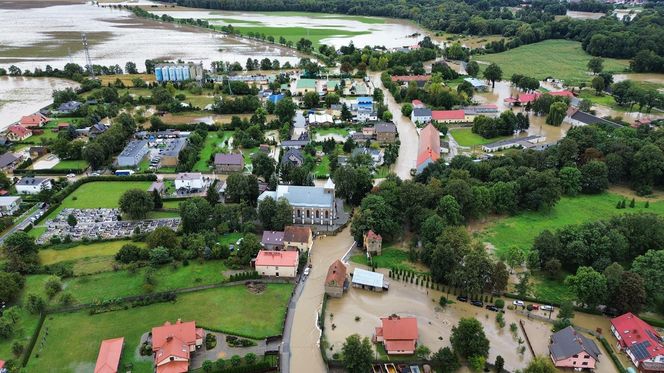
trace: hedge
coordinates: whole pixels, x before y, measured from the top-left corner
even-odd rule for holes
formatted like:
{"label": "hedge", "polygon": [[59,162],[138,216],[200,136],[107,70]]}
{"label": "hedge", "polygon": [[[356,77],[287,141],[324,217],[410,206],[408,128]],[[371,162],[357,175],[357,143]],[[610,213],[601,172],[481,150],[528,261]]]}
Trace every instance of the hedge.
{"label": "hedge", "polygon": [[642,320],[655,327],[664,328],[664,320],[656,319],[646,316],[639,316]]}
{"label": "hedge", "polygon": [[21,366],[25,367],[27,365],[28,361],[36,343],[46,317],[46,313],[42,312],[39,320],[37,326],[34,331],[27,346],[23,352]]}
{"label": "hedge", "polygon": [[605,337],[601,336],[598,337],[598,338],[611,358],[615,366],[620,373],[624,373],[627,371],[626,370],[612,348],[610,344],[606,339]]}

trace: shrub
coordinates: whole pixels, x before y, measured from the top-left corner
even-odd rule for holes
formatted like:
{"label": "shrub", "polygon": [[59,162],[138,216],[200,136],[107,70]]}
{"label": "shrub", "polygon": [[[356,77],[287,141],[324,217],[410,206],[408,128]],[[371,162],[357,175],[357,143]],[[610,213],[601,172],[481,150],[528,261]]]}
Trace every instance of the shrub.
{"label": "shrub", "polygon": [[496,299],[495,302],[495,306],[502,309],[505,305],[505,301],[502,299]]}
{"label": "shrub", "polygon": [[235,367],[239,366],[241,363],[241,357],[238,355],[233,355],[230,360],[231,361],[231,365]]}
{"label": "shrub", "polygon": [[253,353],[249,353],[245,355],[244,359],[246,364],[251,365],[255,363],[257,359],[256,355]]}
{"label": "shrub", "polygon": [[217,340],[215,335],[211,333],[208,333],[206,336],[205,341],[205,345],[207,350],[210,350],[216,347],[217,343]]}

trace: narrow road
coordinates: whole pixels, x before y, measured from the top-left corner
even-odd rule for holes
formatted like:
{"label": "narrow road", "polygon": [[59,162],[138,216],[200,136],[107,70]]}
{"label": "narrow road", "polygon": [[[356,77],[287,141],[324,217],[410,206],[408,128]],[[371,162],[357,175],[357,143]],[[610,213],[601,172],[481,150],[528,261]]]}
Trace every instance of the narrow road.
{"label": "narrow road", "polygon": [[37,209],[30,214],[25,217],[22,221],[12,227],[3,234],[0,238],[0,243],[4,242],[5,239],[15,232],[21,230],[25,229],[31,222],[31,218],[39,215],[44,213],[48,208],[43,208],[41,209]]}
{"label": "narrow road", "polygon": [[417,152],[419,140],[419,134],[415,125],[410,119],[401,113],[401,106],[394,99],[390,92],[384,87],[380,78],[380,73],[372,73],[371,78],[374,86],[383,90],[385,101],[389,110],[393,116],[393,121],[397,128],[399,139],[401,143],[398,157],[395,163],[392,167],[392,171],[396,173],[403,180],[411,179],[410,170],[416,167],[417,157]]}
{"label": "narrow road", "polygon": [[[317,322],[318,314],[322,305],[324,290],[324,283],[329,266],[336,260],[342,258],[354,242],[350,232],[350,228],[346,228],[337,235],[324,237],[316,239],[310,254],[310,261],[312,265],[310,274],[304,285],[294,310],[292,322],[290,326],[287,318],[286,329],[291,329],[290,332],[284,331],[284,346],[290,352],[289,367],[282,367],[282,373],[298,373],[302,372],[315,373],[322,373],[327,372],[327,367],[322,358],[319,347],[320,331]],[[288,342],[286,338],[287,332],[290,337]]]}

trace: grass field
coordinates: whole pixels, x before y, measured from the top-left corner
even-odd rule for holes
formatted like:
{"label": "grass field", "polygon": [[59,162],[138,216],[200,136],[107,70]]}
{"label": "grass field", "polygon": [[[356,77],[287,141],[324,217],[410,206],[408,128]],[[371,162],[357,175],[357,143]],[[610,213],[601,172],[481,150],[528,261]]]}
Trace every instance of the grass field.
{"label": "grass field", "polygon": [[510,136],[503,136],[490,139],[486,139],[479,135],[472,132],[471,128],[456,128],[454,129],[450,129],[450,135],[456,140],[459,145],[469,147],[487,144],[510,138]]}
{"label": "grass field", "polygon": [[313,45],[319,45],[321,40],[333,37],[346,37],[370,34],[370,31],[351,31],[335,28],[316,28],[294,27],[273,27],[256,25],[258,26],[234,26],[235,29],[242,33],[242,35],[246,35],[250,32],[261,34],[274,37],[277,42],[282,36],[288,41],[295,43],[302,38],[305,38],[312,41]]}
{"label": "grass field", "polygon": [[319,128],[315,130],[315,134],[317,134],[321,136],[331,135],[348,136],[349,132],[348,128],[341,128],[331,127],[329,128]]}
{"label": "grass field", "polygon": [[317,164],[314,170],[314,174],[316,178],[322,177],[326,177],[330,175],[330,162],[329,157],[326,155],[322,157],[321,162]]}
{"label": "grass field", "polygon": [[40,250],[39,253],[40,261],[42,265],[48,265],[60,262],[71,261],[76,261],[84,258],[113,256],[126,244],[132,244],[143,248],[146,244],[142,242],[135,242],[128,240],[119,240],[117,241],[112,241],[98,242],[87,244],[83,244],[70,248],[65,249],[49,248]]}
{"label": "grass field", "polygon": [[204,146],[201,151],[199,155],[199,159],[194,166],[193,171],[204,172],[211,171],[207,163],[211,156],[216,153],[220,151],[225,147],[225,142],[231,139],[234,131],[224,131],[221,136],[218,132],[209,132],[205,140]]}
{"label": "grass field", "polygon": [[264,292],[257,294],[250,293],[243,285],[213,289],[180,295],[175,303],[163,303],[142,307],[90,316],[86,311],[51,315],[47,318],[35,348],[26,368],[30,372],[50,372],[54,373],[89,372],[93,370],[101,340],[123,336],[125,341],[122,357],[122,364],[133,363],[132,373],[153,373],[151,357],[140,357],[137,351],[141,335],[166,321],[195,320],[198,326],[217,329],[258,338],[281,334],[287,303],[293,288],[292,284],[269,284]]}
{"label": "grass field", "polygon": [[2,360],[7,360],[14,357],[11,351],[11,346],[14,342],[18,342],[27,347],[27,345],[32,334],[33,334],[37,327],[39,316],[31,314],[23,308],[18,308],[19,317],[16,323],[14,323],[14,330],[13,337],[8,339],[4,338],[0,339],[0,356],[2,356]]}
{"label": "grass field", "polygon": [[120,74],[116,75],[102,75],[99,77],[102,86],[106,86],[110,83],[113,84],[119,78],[125,86],[129,87],[133,87],[132,79],[139,78],[143,80],[147,83],[154,82],[155,78],[154,74]]}
{"label": "grass field", "polygon": [[585,223],[626,213],[647,212],[664,214],[664,201],[651,202],[648,209],[644,208],[644,202],[638,202],[635,208],[615,209],[617,202],[625,198],[616,194],[605,193],[600,195],[586,195],[575,197],[563,197],[550,212],[524,212],[517,215],[500,219],[486,227],[479,237],[482,241],[492,243],[496,248],[496,253],[500,256],[508,247],[515,245],[529,251],[536,236],[545,229],[554,230],[568,225]]}
{"label": "grass field", "polygon": [[83,160],[61,160],[60,162],[55,165],[52,169],[57,170],[63,170],[70,169],[83,170],[89,167],[89,163],[87,161]]}
{"label": "grass field", "polygon": [[218,242],[223,245],[227,245],[234,244],[241,238],[244,236],[240,233],[236,232],[231,232],[233,233],[228,233],[219,237]]}
{"label": "grass field", "polygon": [[[93,275],[70,278],[63,280],[63,288],[74,296],[74,302],[78,304],[90,303],[96,300],[103,300],[142,294],[146,293],[144,286],[145,281],[144,276],[146,269],[141,269],[134,273],[130,273],[126,270],[106,272]],[[228,269],[221,260],[201,263],[193,261],[186,266],[180,265],[176,268],[170,265],[160,267],[155,271],[154,276],[156,283],[153,290],[158,292],[191,287],[202,285],[218,283],[225,279],[223,272]],[[33,275],[27,277],[24,295],[31,292],[44,295],[44,284],[49,275]],[[52,302],[57,301],[57,297]]]}
{"label": "grass field", "polygon": [[103,182],[91,182],[83,184],[72,193],[64,199],[60,206],[47,217],[47,219],[53,219],[63,208],[117,208],[119,199],[124,192],[131,189],[136,189],[147,190],[152,183],[148,181],[140,181],[124,182],[107,181]]}
{"label": "grass field", "polygon": [[[388,246],[382,249],[381,255],[375,256],[373,258],[374,266],[381,268],[392,268],[408,270],[419,271],[415,263],[410,262],[407,251]],[[366,254],[362,253],[351,256],[351,261],[359,264],[368,265]]]}
{"label": "grass field", "polygon": [[[580,42],[561,40],[548,40],[523,46],[505,52],[478,56],[476,60],[491,63],[497,63],[503,71],[503,79],[509,79],[514,74],[520,74],[536,78],[541,80],[550,76],[563,80],[568,84],[576,84],[589,81],[592,76],[588,74],[587,63],[591,56],[582,50]],[[626,69],[630,64],[627,60],[604,58],[604,71],[613,72],[620,72]],[[480,64],[482,68],[487,65]]]}

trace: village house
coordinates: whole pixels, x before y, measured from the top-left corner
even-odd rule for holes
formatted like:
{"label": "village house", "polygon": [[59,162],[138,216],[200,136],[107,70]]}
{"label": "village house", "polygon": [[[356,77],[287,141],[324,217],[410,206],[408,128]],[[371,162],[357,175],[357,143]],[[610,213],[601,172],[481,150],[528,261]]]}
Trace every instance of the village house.
{"label": "village house", "polygon": [[186,147],[187,143],[187,139],[184,137],[173,138],[164,140],[165,147],[160,150],[159,155],[161,159],[160,164],[161,167],[173,167],[177,166],[179,159],[179,155],[184,148]]}
{"label": "village house", "polygon": [[205,182],[201,173],[179,173],[176,177],[175,182],[175,186],[176,190],[202,190],[205,186]]}
{"label": "village house", "polygon": [[0,360],[0,373],[7,373],[7,369],[5,368],[6,362],[4,360]]}
{"label": "village house", "polygon": [[21,158],[18,157],[11,153],[8,152],[1,155],[0,156],[0,170],[11,170],[16,166],[17,166],[21,159]]}
{"label": "village house", "polygon": [[436,110],[432,111],[432,115],[431,120],[436,122],[449,124],[454,123],[465,123],[472,122],[473,118],[469,115],[466,115],[466,113],[462,108],[457,110]]}
{"label": "village house", "polygon": [[377,141],[383,144],[388,143],[393,143],[396,141],[397,131],[396,125],[392,123],[383,122],[375,125],[374,130]]}
{"label": "village house", "polygon": [[551,335],[551,342],[549,346],[550,356],[554,364],[557,368],[586,369],[593,370],[598,362],[599,356],[601,353],[594,341],[588,338],[576,330],[571,326],[569,326]]}
{"label": "village house", "polygon": [[481,80],[476,78],[468,77],[470,78],[465,78],[464,80],[472,85],[474,90],[479,91],[484,91],[488,90],[488,84]]}
{"label": "village house", "polygon": [[384,276],[382,273],[369,271],[359,268],[355,268],[353,272],[351,282],[353,287],[372,291],[379,292],[387,291],[389,287],[389,283],[384,280]]}
{"label": "village house", "polygon": [[159,195],[162,195],[165,191],[165,185],[163,181],[164,180],[158,180],[153,182],[147,190],[147,191],[152,193],[156,191]]}
{"label": "village house", "polygon": [[348,281],[347,280],[347,268],[340,260],[336,260],[329,267],[325,282],[325,292],[328,296],[338,298],[342,297],[344,292],[347,288]]}
{"label": "village house", "polygon": [[192,353],[202,346],[205,335],[203,328],[196,328],[195,321],[183,322],[178,319],[176,323],[172,324],[168,321],[162,326],[156,327],[152,329],[152,348],[154,356],[155,369],[155,373],[184,373],[189,371],[189,365]]}
{"label": "village house", "polygon": [[282,197],[288,200],[293,209],[293,223],[298,224],[306,224],[333,225],[337,217],[337,204],[335,200],[335,185],[329,178],[323,187],[309,186],[278,185],[276,191],[264,191],[258,198],[258,203],[262,202],[265,198],[269,197],[276,201]]}
{"label": "village house", "polygon": [[299,261],[299,253],[296,251],[282,251],[260,250],[255,260],[255,269],[261,276],[295,278],[296,278]]}
{"label": "village house", "polygon": [[611,320],[611,331],[618,341],[617,344],[618,349],[625,352],[632,362],[641,373],[661,373],[664,369],[664,340],[654,327],[645,322],[632,313],[628,312]]}
{"label": "village house", "polygon": [[[383,157],[383,153],[381,149],[376,149],[364,147],[356,147],[351,153],[351,157],[355,157],[359,155],[368,155],[371,159],[373,169],[375,169],[382,165],[384,161]],[[339,161],[339,165],[346,165],[346,162]]]}
{"label": "village house", "polygon": [[134,140],[129,142],[119,155],[117,161],[118,166],[123,167],[136,167],[140,163],[143,158],[149,151],[148,146],[148,141],[144,140]]}
{"label": "village house", "polygon": [[244,170],[244,159],[242,153],[234,153],[230,154],[216,153],[214,159],[214,165],[216,172],[222,173],[241,172]]}
{"label": "village house", "polygon": [[94,371],[94,373],[116,373],[118,372],[122,351],[124,344],[124,337],[104,340],[101,343]]}
{"label": "village house", "polygon": [[59,122],[56,127],[51,130],[54,132],[58,132],[64,130],[68,130],[68,129],[71,125],[70,123],[64,122]]}
{"label": "village house", "polygon": [[411,119],[414,123],[419,124],[429,123],[432,119],[432,110],[431,110],[427,108],[414,108],[412,112],[411,113]]}
{"label": "village house", "polygon": [[503,140],[481,146],[484,152],[493,152],[507,149],[512,148],[522,148],[526,149],[537,148],[538,144],[543,142],[547,139],[543,136],[535,135],[530,136],[513,138]]}
{"label": "village house", "polygon": [[50,119],[40,113],[35,113],[31,115],[24,116],[19,120],[18,125],[27,128],[39,128],[49,121]]}
{"label": "village house", "polygon": [[0,198],[0,216],[10,216],[14,214],[19,210],[21,201],[22,201],[20,197],[14,196],[5,196]]}
{"label": "village house", "polygon": [[415,99],[411,101],[411,103],[414,109],[417,108],[425,108],[425,107],[424,103],[420,100],[419,99]]}
{"label": "village house", "polygon": [[261,241],[261,245],[267,250],[283,250],[284,246],[283,242],[284,236],[284,231],[263,231]]}
{"label": "village house", "polygon": [[47,154],[48,152],[48,148],[44,146],[31,146],[28,150],[29,153],[31,158],[35,159],[43,156]]}
{"label": "village house", "polygon": [[51,189],[52,185],[51,179],[47,178],[34,177],[26,176],[19,180],[15,185],[16,191],[20,194],[37,194],[44,190]]}
{"label": "village house", "polygon": [[287,250],[296,250],[300,252],[308,252],[313,245],[313,236],[311,228],[307,227],[297,226],[286,226],[284,230],[283,241],[283,247]]}
{"label": "village house", "polygon": [[595,124],[600,124],[615,128],[619,128],[623,127],[619,124],[596,116],[589,113],[583,112],[576,108],[570,107],[567,111],[565,117],[563,121],[570,124],[573,127],[590,125]]}
{"label": "village house", "polygon": [[375,255],[381,255],[382,249],[382,236],[372,231],[374,230],[370,230],[363,235],[363,245],[368,254]]}
{"label": "village house", "polygon": [[333,123],[333,117],[331,114],[325,113],[310,113],[307,120],[310,125],[329,125]]}
{"label": "village house", "polygon": [[429,164],[437,161],[440,157],[441,152],[440,143],[440,132],[430,123],[420,131],[418,150],[418,155],[416,165],[416,169],[417,173],[421,173]]}
{"label": "village house", "polygon": [[316,92],[316,79],[300,78],[297,82],[293,94],[303,94],[307,92]]}
{"label": "village house", "polygon": [[381,326],[376,328],[373,338],[374,343],[383,343],[385,349],[388,355],[412,355],[415,351],[418,339],[418,334],[417,319],[413,317],[401,317],[393,315],[386,318],[381,318]]}
{"label": "village house", "polygon": [[77,101],[69,101],[59,105],[57,109],[57,113],[62,114],[70,114],[78,110],[79,110],[82,105],[82,103]]}
{"label": "village house", "polygon": [[301,167],[304,163],[304,157],[302,153],[299,149],[288,149],[284,154],[281,160],[281,165],[289,164],[296,167]]}
{"label": "village house", "polygon": [[499,115],[499,111],[497,105],[493,104],[485,104],[487,105],[482,105],[470,106],[464,107],[463,110],[466,116],[476,116],[481,115],[489,117],[496,117]]}
{"label": "village house", "polygon": [[109,126],[106,125],[102,123],[97,123],[93,125],[88,129],[88,134],[87,134],[89,138],[93,139],[100,135],[108,130]]}
{"label": "village house", "polygon": [[9,141],[16,142],[22,141],[30,137],[33,133],[29,128],[23,127],[19,125],[10,125],[7,129],[6,136]]}

